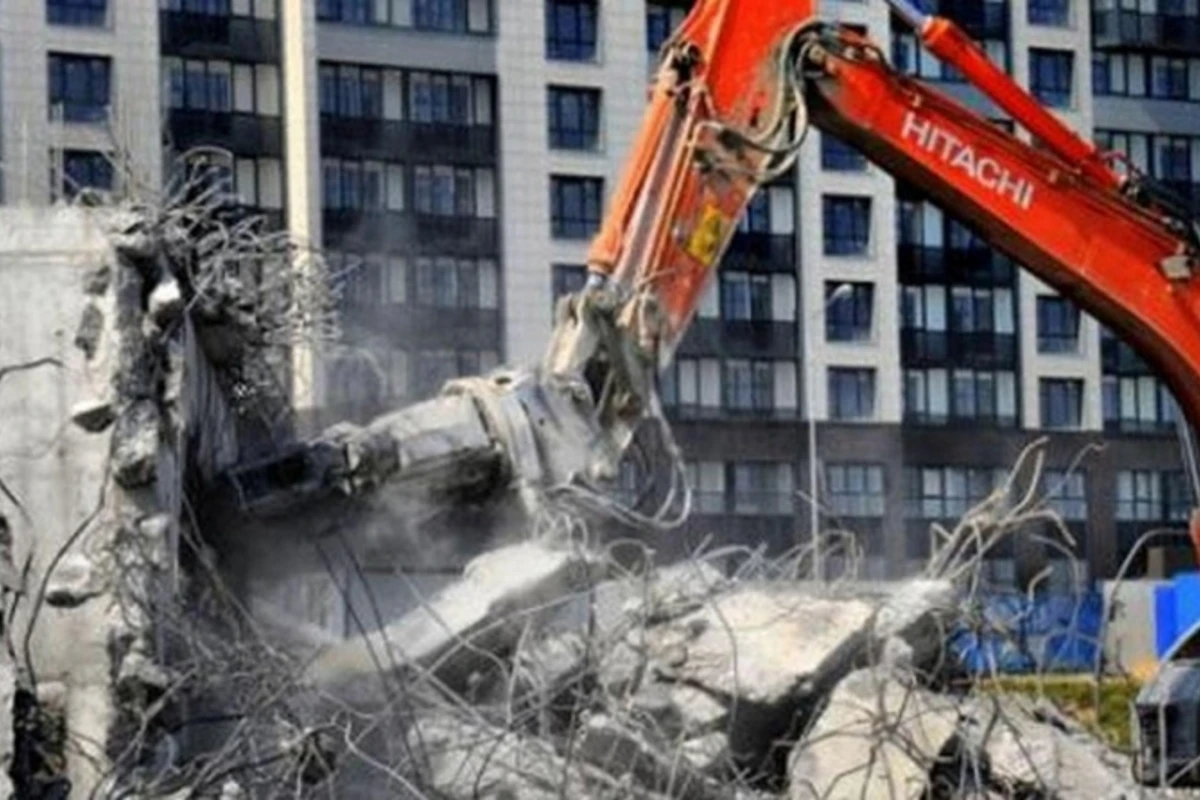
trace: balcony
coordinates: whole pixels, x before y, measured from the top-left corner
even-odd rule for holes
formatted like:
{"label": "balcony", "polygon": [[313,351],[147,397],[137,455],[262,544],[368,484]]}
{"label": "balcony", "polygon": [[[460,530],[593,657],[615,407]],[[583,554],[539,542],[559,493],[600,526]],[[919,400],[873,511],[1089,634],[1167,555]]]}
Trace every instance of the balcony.
{"label": "balcony", "polygon": [[202,145],[222,147],[238,155],[254,155],[281,158],[283,154],[282,127],[280,118],[262,116],[253,114],[182,109],[172,109],[169,113],[169,129],[174,147],[181,151]]}
{"label": "balcony", "polygon": [[679,354],[709,356],[716,354],[737,357],[789,359],[798,356],[796,323],[771,321],[696,319],[681,344]]}
{"label": "balcony", "polygon": [[953,366],[980,369],[1014,369],[1017,361],[1017,335],[991,332],[948,332],[906,328],[901,331],[901,350],[903,366],[911,368],[938,367]]}
{"label": "balcony", "polygon": [[743,232],[740,231],[734,234],[722,263],[723,268],[731,270],[756,272],[795,273],[796,269],[795,239],[793,235]]}
{"label": "balcony", "polygon": [[162,54],[193,58],[214,58],[277,64],[281,59],[280,40],[277,22],[246,17],[203,14],[183,11],[160,11],[161,50]]}
{"label": "balcony", "polygon": [[323,213],[324,231],[327,247],[351,252],[382,249],[415,255],[474,256],[499,256],[499,228],[497,220],[471,217],[439,216],[407,212],[355,209],[325,209]]}
{"label": "balcony", "polygon": [[1200,48],[1200,17],[1139,12],[1131,10],[1110,10],[1092,12],[1093,44],[1098,48],[1116,48],[1186,52],[1193,52]]}
{"label": "balcony", "polygon": [[984,246],[965,248],[944,247],[901,242],[897,249],[900,282],[907,284],[941,283],[974,286],[1010,286],[1014,283],[1016,270],[1011,259],[994,249]]}
{"label": "balcony", "polygon": [[463,165],[495,165],[497,158],[497,132],[494,126],[406,122],[378,119],[321,116],[321,151],[324,156],[355,158],[395,159],[398,153],[408,153],[416,161],[449,161]]}

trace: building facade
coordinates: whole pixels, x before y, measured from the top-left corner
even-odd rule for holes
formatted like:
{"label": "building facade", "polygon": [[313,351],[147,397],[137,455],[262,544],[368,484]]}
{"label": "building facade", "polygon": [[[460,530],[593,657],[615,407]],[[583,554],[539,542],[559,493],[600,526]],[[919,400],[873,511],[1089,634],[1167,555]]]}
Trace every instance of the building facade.
{"label": "building facade", "polygon": [[[301,369],[315,424],[370,415],[431,393],[449,377],[539,359],[549,333],[555,298],[581,285],[586,250],[640,121],[659,48],[690,5],[672,0],[182,0],[22,0],[0,6],[3,202],[46,202],[72,184],[119,184],[94,156],[113,140],[144,156],[143,180],[163,181],[163,154],[203,145],[219,147],[241,200],[325,251],[344,288],[346,345],[318,354]],[[898,576],[916,567],[929,549],[929,523],[953,521],[994,488],[1028,442],[1050,436],[1044,488],[1074,534],[1090,577],[1110,576],[1142,531],[1184,523],[1192,500],[1180,468],[1171,397],[1132,351],[949,215],[833,138],[814,132],[792,176],[763,188],[746,216],[662,389],[696,494],[695,518],[674,543],[682,550],[702,542],[764,542],[777,553],[808,541],[809,435],[815,435],[821,525],[856,531],[870,576]],[[962,23],[996,61],[1070,124],[1169,186],[1194,207],[1200,202],[1200,17],[1194,0],[941,0],[930,7]],[[921,48],[880,0],[827,0],[823,14],[860,27],[890,50],[894,63],[1004,125],[1004,114]],[[989,572],[999,581],[1025,580],[1048,565],[1065,581],[1064,555],[1028,540],[992,554]]]}

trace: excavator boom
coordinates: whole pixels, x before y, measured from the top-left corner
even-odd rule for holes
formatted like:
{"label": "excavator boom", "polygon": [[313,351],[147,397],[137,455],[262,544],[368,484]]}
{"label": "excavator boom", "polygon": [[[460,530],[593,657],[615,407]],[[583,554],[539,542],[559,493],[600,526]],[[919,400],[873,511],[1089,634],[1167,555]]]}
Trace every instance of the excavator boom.
{"label": "excavator boom", "polygon": [[368,487],[407,485],[435,506],[468,497],[477,502],[517,488],[529,507],[548,497],[579,502],[592,510],[615,511],[596,488],[615,475],[623,455],[641,427],[656,422],[674,466],[663,506],[654,516],[625,515],[626,521],[667,529],[688,517],[690,493],[655,390],[659,373],[672,359],[752,197],[766,183],[789,172],[811,125],[852,144],[883,169],[920,190],[973,226],[981,237],[1116,330],[1159,370],[1194,427],[1200,422],[1200,296],[1197,227],[1187,211],[1138,175],[1116,171],[1111,155],[1099,152],[1021,88],[951,21],[921,13],[906,0],[887,0],[932,53],[954,67],[1009,115],[1019,131],[1011,132],[892,67],[875,44],[854,30],[817,20],[815,0],[700,0],[663,49],[646,116],[589,255],[590,277],[585,289],[560,301],[551,341],[542,365],[452,382],[437,399],[382,417],[358,435],[339,431],[308,447],[307,485],[356,492]]}

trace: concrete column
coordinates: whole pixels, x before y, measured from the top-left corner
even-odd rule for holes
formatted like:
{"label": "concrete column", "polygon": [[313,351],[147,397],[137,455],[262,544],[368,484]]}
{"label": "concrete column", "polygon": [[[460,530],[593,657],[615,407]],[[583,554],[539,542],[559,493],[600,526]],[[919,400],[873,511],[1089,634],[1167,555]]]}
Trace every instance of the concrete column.
{"label": "concrete column", "polygon": [[[294,269],[303,271],[312,269],[312,252],[321,248],[319,128],[317,72],[317,27],[312,3],[286,2],[280,4],[280,29],[282,41],[283,107],[287,223],[290,234],[299,246]],[[314,419],[321,400],[318,395],[317,356],[312,345],[298,344],[293,347],[291,361],[291,388],[293,405],[299,422]]]}

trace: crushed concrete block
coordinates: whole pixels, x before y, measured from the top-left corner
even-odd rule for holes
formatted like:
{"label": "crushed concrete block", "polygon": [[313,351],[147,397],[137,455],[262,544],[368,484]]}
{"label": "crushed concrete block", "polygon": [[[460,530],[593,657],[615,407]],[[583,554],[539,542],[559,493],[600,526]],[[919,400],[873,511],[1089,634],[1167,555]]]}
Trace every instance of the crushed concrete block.
{"label": "crushed concrete block", "polygon": [[604,714],[594,714],[587,718],[577,735],[576,743],[579,756],[594,766],[619,779],[629,775],[640,785],[661,796],[674,798],[717,799],[722,794],[718,786],[706,780],[699,772],[680,762],[675,756],[674,750],[661,741],[652,741],[644,732],[636,730]]}
{"label": "crushed concrete block", "polygon": [[916,669],[924,669],[939,659],[943,653],[951,619],[957,611],[958,591],[950,581],[912,580],[901,584],[887,596],[877,613],[872,628],[872,636],[881,647],[886,661],[905,663]]}
{"label": "crushed concrete block", "polygon": [[943,750],[955,735],[958,716],[952,701],[921,689],[893,673],[880,670],[859,670],[845,677],[832,692],[825,710],[790,754],[788,771],[790,800],[843,800],[889,800],[925,797],[931,772],[938,764]]}
{"label": "crushed concrete block", "polygon": [[748,585],[712,599],[703,608],[664,625],[648,629],[646,635],[651,643],[651,671],[661,679],[694,686],[722,699],[733,714],[730,730],[735,756],[764,752],[770,741],[784,734],[799,709],[844,672],[852,658],[860,651],[873,610],[870,604],[856,600],[834,600],[814,596],[789,585]]}
{"label": "crushed concrete block", "polygon": [[97,351],[104,328],[105,321],[103,312],[94,304],[89,302],[83,310],[74,339],[74,346],[82,351],[87,359],[92,359]]}
{"label": "crushed concrete block", "polygon": [[165,329],[168,325],[178,320],[184,310],[184,301],[180,286],[174,277],[168,276],[158,283],[153,290],[149,298],[149,316],[159,328]]}
{"label": "crushed concrete block", "polygon": [[723,730],[728,723],[730,707],[718,697],[698,687],[685,684],[671,686],[670,697],[681,721],[680,735],[692,736],[718,730]]}
{"label": "crushed concrete block", "polygon": [[72,421],[81,429],[90,433],[99,433],[105,431],[117,417],[111,401],[99,399],[88,399],[75,404],[71,409],[70,413]]}
{"label": "crushed concrete block", "polygon": [[431,669],[450,686],[462,686],[471,674],[494,665],[494,653],[512,650],[528,624],[545,618],[564,599],[593,583],[605,571],[602,561],[575,550],[560,550],[530,542],[494,550],[476,558],[466,568],[463,579],[445,588],[425,604],[382,630],[325,650],[311,663],[307,675],[319,685],[346,688],[377,671],[371,654],[382,654],[386,666],[391,658],[397,669]]}
{"label": "crushed concrete block", "polygon": [[86,294],[96,296],[105,294],[108,290],[112,279],[112,267],[110,263],[105,263],[85,271],[83,277],[83,290]]}
{"label": "crushed concrete block", "polygon": [[496,800],[558,800],[563,797],[579,800],[606,797],[646,798],[647,794],[632,786],[627,793],[618,794],[611,792],[615,781],[577,759],[569,762],[555,752],[548,743],[492,727],[479,720],[465,721],[446,716],[420,718],[407,733],[410,747],[426,767],[425,783],[443,797],[453,800],[475,800],[480,797]]}
{"label": "crushed concrete block", "polygon": [[103,592],[103,582],[92,560],[80,553],[68,553],[59,561],[50,577],[46,588],[45,601],[52,606],[69,608],[78,606]]}
{"label": "crushed concrete block", "polygon": [[719,730],[684,741],[680,747],[680,754],[689,761],[694,768],[706,776],[722,777],[726,774],[732,761],[732,757],[727,734]]}

